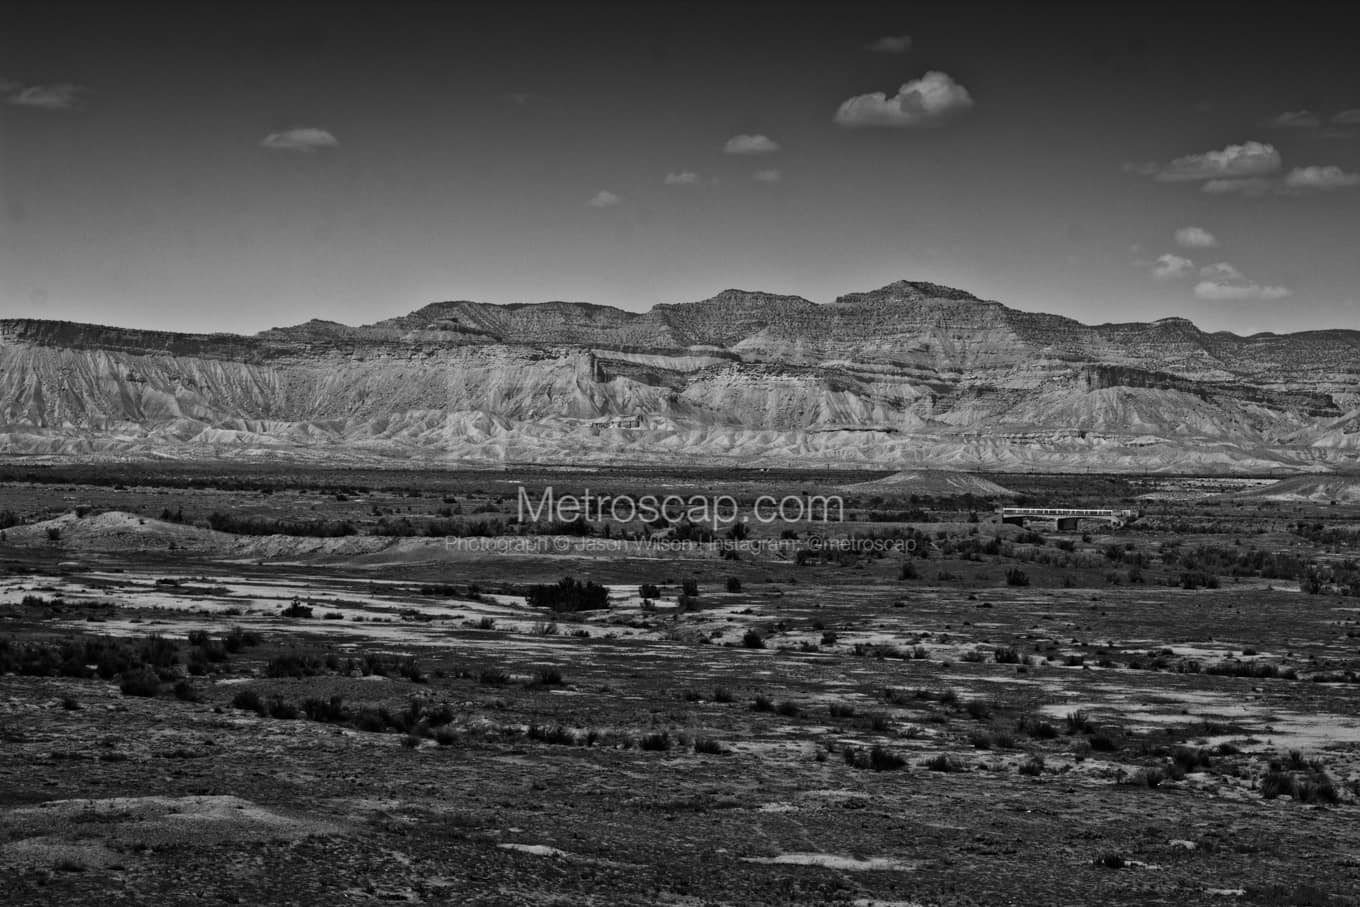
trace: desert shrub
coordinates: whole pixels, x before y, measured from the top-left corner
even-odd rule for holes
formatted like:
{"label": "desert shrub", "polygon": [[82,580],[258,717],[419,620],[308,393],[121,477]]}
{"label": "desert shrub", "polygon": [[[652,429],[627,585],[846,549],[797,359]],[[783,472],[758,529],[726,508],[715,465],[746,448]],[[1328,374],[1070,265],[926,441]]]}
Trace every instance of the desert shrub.
{"label": "desert shrub", "polygon": [[844,757],[846,764],[854,768],[878,771],[894,771],[905,767],[907,763],[906,759],[880,745],[875,745],[867,749],[852,747],[847,747],[844,751]]}
{"label": "desert shrub", "polygon": [[983,700],[977,699],[967,701],[964,705],[964,710],[969,717],[978,720],[984,720],[991,717],[992,711],[990,704]]}
{"label": "desert shrub", "polygon": [[668,732],[663,731],[644,735],[639,741],[639,747],[645,751],[666,751],[670,749],[672,745],[672,740]]}
{"label": "desert shrub", "polygon": [[829,712],[832,718],[851,718],[855,716],[856,711],[853,705],[840,703],[832,703],[829,707]]}
{"label": "desert shrub", "polygon": [[1037,740],[1051,740],[1058,736],[1058,729],[1037,715],[1022,715],[1016,722],[1016,728],[1020,733],[1029,734]]}
{"label": "desert shrub", "polygon": [[1022,775],[1033,777],[1038,777],[1045,771],[1045,761],[1043,756],[1038,754],[1033,754],[1016,769]]}
{"label": "desert shrub", "polygon": [[790,700],[780,701],[775,710],[779,714],[788,717],[798,717],[801,713],[801,707],[796,703]]}
{"label": "desert shrub", "polygon": [[510,679],[510,675],[505,671],[497,668],[485,668],[480,671],[478,675],[478,681],[483,684],[490,685],[504,685],[508,683]]}
{"label": "desert shrub", "polygon": [[183,701],[194,702],[200,701],[202,697],[198,690],[186,680],[181,680],[176,682],[173,688],[173,692],[176,698]]}
{"label": "desert shrub", "polygon": [[689,597],[695,597],[699,595],[699,587],[696,579],[689,578],[682,581],[681,586],[683,594]]}
{"label": "desert shrub", "polygon": [[545,667],[537,670],[534,676],[534,684],[540,686],[558,686],[563,684],[563,676],[561,670],[555,667]]}
{"label": "desert shrub", "polygon": [[235,654],[246,648],[250,648],[259,645],[261,638],[257,632],[244,630],[240,627],[233,627],[223,639],[223,645],[229,653]]}
{"label": "desert shrub", "polygon": [[1015,647],[996,648],[993,654],[993,659],[995,663],[1002,664],[1019,664],[1022,660],[1022,655]]}
{"label": "desert shrub", "polygon": [[1105,732],[1099,732],[1092,735],[1089,739],[1089,743],[1092,750],[1104,752],[1112,752],[1117,750],[1119,746],[1118,741],[1112,734]]}
{"label": "desert shrub", "polygon": [[753,628],[748,630],[743,634],[742,641],[743,647],[751,649],[765,649],[765,637],[757,630]]}
{"label": "desert shrub", "polygon": [[120,683],[120,690],[124,695],[140,697],[155,697],[160,692],[160,680],[156,673],[147,668],[142,668],[142,670],[126,673]]}
{"label": "desert shrub", "polygon": [[693,749],[695,753],[711,755],[723,755],[727,752],[718,741],[711,738],[696,738],[693,743]]}
{"label": "desert shrub", "polygon": [[1010,568],[1005,573],[1005,581],[1008,586],[1019,587],[1027,586],[1031,583],[1028,575],[1022,570],[1018,568]]}
{"label": "desert shrub", "polygon": [[763,712],[774,712],[774,704],[772,700],[764,694],[757,694],[754,699],[752,707],[754,711]]}
{"label": "desert shrub", "polygon": [[155,668],[169,668],[179,663],[177,643],[159,634],[153,634],[143,642],[140,652],[140,658],[143,663]]}
{"label": "desert shrub", "polygon": [[324,660],[315,655],[305,653],[289,652],[272,657],[266,664],[265,673],[272,678],[280,678],[284,677],[299,678],[315,676],[324,672]]}
{"label": "desert shrub", "polygon": [[1152,767],[1138,770],[1124,782],[1135,787],[1145,787],[1151,789],[1155,789],[1168,779],[1168,774],[1161,768]]}
{"label": "desert shrub", "polygon": [[1220,584],[1216,575],[1198,571],[1189,571],[1181,573],[1180,584],[1184,589],[1191,590],[1199,588],[1218,589]]}
{"label": "desert shrub", "polygon": [[734,697],[730,689],[720,686],[715,688],[713,695],[713,701],[720,703],[730,703],[734,701]]}
{"label": "desert shrub", "polygon": [[234,708],[250,711],[254,711],[262,715],[267,714],[267,709],[260,695],[255,690],[243,690],[237,692],[231,701]]}
{"label": "desert shrub", "polygon": [[312,697],[305,699],[301,704],[302,711],[310,721],[339,724],[348,721],[351,716],[349,709],[345,706],[342,697],[337,694],[327,699]]}
{"label": "desert shrub", "polygon": [[281,611],[281,615],[288,618],[309,619],[313,617],[313,607],[302,604],[300,599],[294,598],[289,605]]}
{"label": "desert shrub", "polygon": [[1201,767],[1206,768],[1211,767],[1213,761],[1211,752],[1205,748],[1196,749],[1182,746],[1176,748],[1172,754],[1172,761],[1186,772],[1192,772]]}
{"label": "desert shrub", "polygon": [[531,724],[526,735],[529,739],[549,744],[573,746],[577,744],[577,738],[570,730],[560,725],[545,727]]}
{"label": "desert shrub", "polygon": [[1067,732],[1070,735],[1090,732],[1091,728],[1089,717],[1085,711],[1080,710],[1076,710],[1068,713],[1065,717]]}
{"label": "desert shrub", "polygon": [[647,583],[639,586],[638,593],[641,598],[654,600],[660,598],[661,593],[659,587],[655,584]]}
{"label": "desert shrub", "polygon": [[931,771],[946,773],[955,773],[967,771],[966,767],[958,757],[951,754],[939,754],[924,761],[921,766]]}

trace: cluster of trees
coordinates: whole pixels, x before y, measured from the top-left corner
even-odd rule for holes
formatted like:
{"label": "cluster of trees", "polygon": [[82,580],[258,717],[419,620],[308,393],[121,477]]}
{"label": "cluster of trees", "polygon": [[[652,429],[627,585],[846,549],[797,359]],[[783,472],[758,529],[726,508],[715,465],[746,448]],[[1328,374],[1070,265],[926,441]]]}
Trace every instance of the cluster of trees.
{"label": "cluster of trees", "polygon": [[357,528],[348,521],[315,520],[303,521],[244,516],[213,512],[207,520],[213,530],[235,534],[260,536],[275,534],[325,538],[351,536],[358,533]]}
{"label": "cluster of trees", "polygon": [[547,608],[559,612],[574,612],[609,609],[609,593],[607,588],[592,581],[582,582],[571,577],[565,577],[556,584],[532,586],[526,593],[526,601],[530,606]]}
{"label": "cluster of trees", "polygon": [[430,519],[417,521],[407,517],[392,520],[384,517],[378,520],[373,532],[375,536],[392,537],[494,537],[506,534],[507,530],[506,524],[500,520],[481,520],[466,522],[450,519]]}

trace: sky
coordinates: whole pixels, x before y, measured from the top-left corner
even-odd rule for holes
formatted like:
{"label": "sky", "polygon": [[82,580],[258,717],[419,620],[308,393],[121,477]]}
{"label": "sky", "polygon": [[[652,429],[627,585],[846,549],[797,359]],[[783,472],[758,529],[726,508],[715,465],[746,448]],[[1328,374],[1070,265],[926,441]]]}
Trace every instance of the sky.
{"label": "sky", "polygon": [[41,317],[174,330],[251,332],[317,318],[362,325],[453,298],[498,303],[578,300],[635,310],[707,298],[729,287],[800,295],[819,302],[903,279],[939,282],[1017,307],[1097,323],[1185,316],[1206,329],[1244,333],[1360,326],[1360,67],[1352,33],[1328,5],[1300,3],[1257,19],[1241,4],[1171,8],[1144,4],[594,3],[157,3],[11,2],[0,32],[0,317]]}

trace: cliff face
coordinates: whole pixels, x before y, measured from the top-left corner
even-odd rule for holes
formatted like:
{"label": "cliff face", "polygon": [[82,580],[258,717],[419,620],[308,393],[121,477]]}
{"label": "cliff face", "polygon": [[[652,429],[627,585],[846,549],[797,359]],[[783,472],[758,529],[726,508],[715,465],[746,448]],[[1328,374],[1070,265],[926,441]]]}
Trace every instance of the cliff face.
{"label": "cliff face", "polygon": [[1184,319],[1092,326],[1057,316],[1021,312],[936,284],[903,281],[820,305],[801,298],[730,289],[709,300],[635,313],[580,303],[499,306],[468,302],[435,303],[405,316],[358,328],[317,320],[252,336],[176,334],[33,320],[0,321],[0,452],[80,455],[245,456],[273,450],[338,458],[394,457],[497,461],[724,461],[746,464],[851,463],[1009,469],[1253,470],[1286,466],[1327,469],[1355,466],[1360,442],[1360,332],[1340,330],[1246,337],[1201,331]]}

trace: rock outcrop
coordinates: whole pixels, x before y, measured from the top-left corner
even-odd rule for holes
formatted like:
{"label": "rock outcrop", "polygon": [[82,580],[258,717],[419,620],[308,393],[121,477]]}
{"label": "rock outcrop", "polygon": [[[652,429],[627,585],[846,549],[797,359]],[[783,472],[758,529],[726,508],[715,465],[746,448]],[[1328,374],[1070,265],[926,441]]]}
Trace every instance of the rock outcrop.
{"label": "rock outcrop", "polygon": [[1058,316],[1023,312],[936,284],[902,281],[822,305],[800,298],[731,289],[702,302],[658,306],[644,314],[568,301],[519,306],[443,301],[397,318],[357,327],[316,320],[251,336],[178,334],[36,320],[0,320],[0,453],[66,456],[247,456],[278,453],[326,458],[498,462],[692,462],[773,465],[832,463],[897,468],[1180,471],[1345,470],[1356,466],[1360,433],[1360,331],[1340,330],[1248,336],[1203,332],[1184,319],[1092,326]]}

